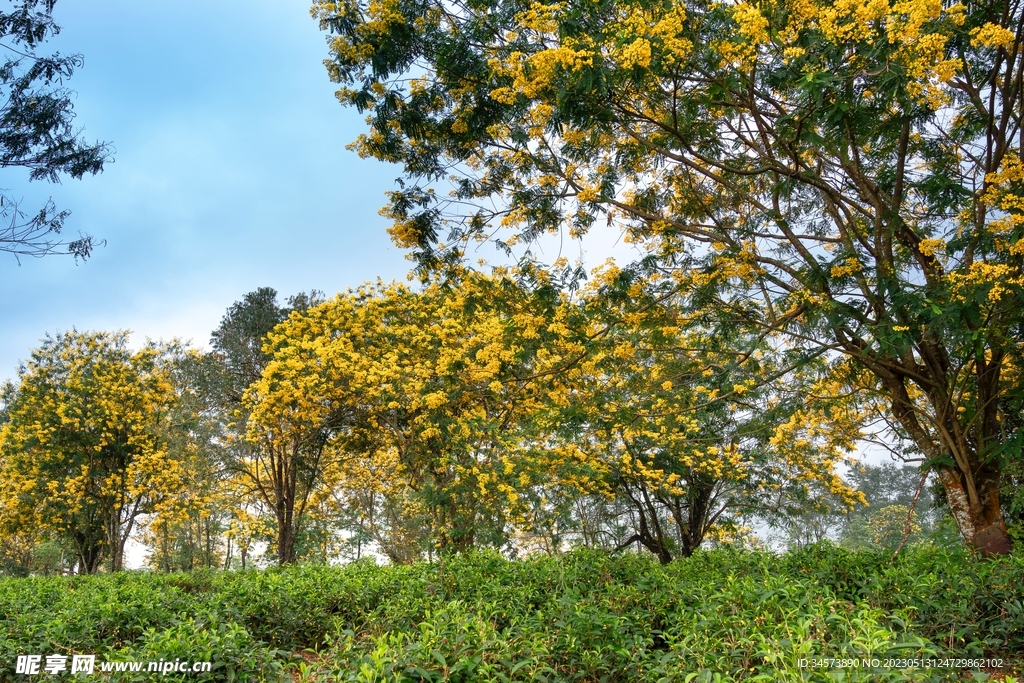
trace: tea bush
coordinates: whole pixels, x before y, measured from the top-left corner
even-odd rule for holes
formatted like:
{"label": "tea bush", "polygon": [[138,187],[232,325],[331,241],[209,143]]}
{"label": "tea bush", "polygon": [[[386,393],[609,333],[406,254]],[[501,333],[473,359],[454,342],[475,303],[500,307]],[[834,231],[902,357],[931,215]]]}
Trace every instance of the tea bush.
{"label": "tea bush", "polygon": [[[182,660],[189,662],[211,662],[210,672],[190,673],[182,678],[199,683],[218,681],[288,681],[285,671],[292,658],[288,652],[269,649],[255,639],[244,627],[213,613],[194,617],[176,619],[171,627],[163,629],[147,629],[133,645],[115,652],[111,658],[116,661],[175,662]],[[127,683],[158,678],[154,673],[144,672],[133,674],[114,674],[111,680]]]}
{"label": "tea bush", "polygon": [[[847,551],[825,544],[781,555],[720,549],[662,566],[649,556],[577,550],[560,556],[511,561],[486,551],[430,564],[380,567],[365,561],[341,567],[307,565],[258,571],[168,574],[133,572],[88,577],[0,579],[0,678],[29,680],[13,673],[17,654],[95,654],[98,661],[211,661],[210,672],[164,674],[96,671],[92,680],[128,682],[154,680],[267,682],[290,681],[610,682],[707,681],[897,681],[984,680],[988,674],[1017,677],[1024,648],[1024,562],[1018,556],[978,563],[961,553],[923,547],[910,549],[893,562],[883,554]],[[870,668],[863,660],[951,657],[1003,658],[1004,668],[979,671],[919,666]],[[839,669],[800,667],[801,661],[822,658],[857,660],[858,666]]]}

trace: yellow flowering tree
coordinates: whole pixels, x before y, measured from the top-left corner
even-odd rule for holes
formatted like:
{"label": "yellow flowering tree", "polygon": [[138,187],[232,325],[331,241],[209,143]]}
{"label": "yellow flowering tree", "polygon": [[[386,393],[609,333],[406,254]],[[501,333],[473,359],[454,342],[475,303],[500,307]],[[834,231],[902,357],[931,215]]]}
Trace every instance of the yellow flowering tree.
{"label": "yellow flowering tree", "polygon": [[491,239],[510,248],[552,232],[582,238],[597,225],[612,225],[680,287],[723,317],[779,335],[794,349],[816,349],[848,370],[849,387],[880,405],[896,448],[938,474],[964,541],[986,555],[1010,551],[998,490],[1004,465],[1021,457],[1022,436],[1007,414],[1007,399],[1020,385],[1005,372],[1022,354],[1024,187],[1021,84],[1024,80],[1024,11],[1018,4],[916,0],[768,0],[756,3],[494,0],[455,7],[432,0],[321,0],[312,11],[330,33],[327,68],[342,101],[369,113],[369,131],[354,144],[359,153],[404,165],[406,177],[390,197],[391,235],[425,269],[460,261],[473,241]]}
{"label": "yellow flowering tree", "polygon": [[564,361],[541,342],[568,330],[559,324],[553,301],[501,277],[491,278],[467,273],[459,284],[431,285],[419,293],[397,284],[368,285],[292,316],[268,337],[273,359],[249,392],[251,439],[270,439],[283,445],[312,443],[333,455],[330,478],[348,498],[376,499],[383,507],[363,504],[367,528],[402,560],[411,559],[407,520],[422,520],[421,541],[446,552],[482,545],[501,545],[509,521],[517,512],[519,481],[531,481],[530,460],[520,456],[518,425],[539,406],[535,360],[541,354],[548,366]]}
{"label": "yellow flowering tree", "polygon": [[[303,310],[320,298],[319,292],[292,295],[282,307],[275,289],[263,287],[249,293],[230,307],[212,336],[212,351],[204,360],[199,373],[201,392],[215,416],[217,440],[222,449],[220,456],[225,476],[224,487],[229,502],[231,538],[237,538],[246,553],[253,540],[262,532],[269,536],[279,564],[296,562],[300,550],[296,544],[300,541],[305,524],[323,501],[322,492],[330,489],[324,482],[333,470],[320,432],[304,433],[289,431],[286,424],[268,423],[263,432],[249,428],[251,405],[245,398],[250,386],[258,381],[272,358],[263,348],[268,333],[291,313]],[[273,528],[260,515],[270,516]]]}
{"label": "yellow flowering tree", "polygon": [[168,453],[164,434],[174,394],[169,378],[159,361],[161,350],[151,344],[136,352],[128,347],[128,332],[106,333],[73,331],[46,338],[19,371],[18,383],[6,397],[5,422],[0,429],[0,475],[5,483],[0,495],[0,521],[6,534],[40,530],[47,536],[70,540],[77,553],[80,573],[93,573],[106,557],[112,570],[122,569],[125,543],[139,519],[180,487],[180,468]]}
{"label": "yellow flowering tree", "polygon": [[[826,490],[848,509],[863,499],[838,476],[838,464],[849,462],[865,418],[864,408],[840,393],[827,363],[785,350],[752,327],[721,330],[705,310],[689,308],[673,283],[663,278],[646,278],[613,267],[602,269],[579,300],[593,329],[604,331],[590,342],[587,357],[555,378],[567,387],[563,400],[550,403],[538,421],[548,438],[547,471],[558,474],[548,483],[619,504],[618,523],[631,532],[615,544],[621,548],[637,542],[665,562],[692,554],[706,538],[727,539],[743,529],[745,519],[787,517],[808,506],[817,492]],[[575,496],[562,493],[569,503]]]}
{"label": "yellow flowering tree", "polygon": [[[828,488],[852,504],[857,498],[835,474],[856,439],[863,414],[860,408],[825,385],[829,367],[810,368],[808,359],[777,350],[754,330],[736,331],[730,339],[713,336],[684,306],[674,283],[664,279],[637,277],[610,267],[587,290],[571,296],[552,287],[544,271],[510,270],[489,276],[461,270],[455,279],[425,284],[421,292],[396,284],[368,285],[292,316],[267,336],[272,359],[248,392],[250,439],[273,439],[282,444],[316,443],[331,463],[314,498],[339,499],[359,516],[351,530],[365,535],[395,562],[409,562],[425,550],[458,551],[479,545],[557,551],[587,524],[577,512],[598,499],[615,503],[633,535],[620,541],[638,542],[664,561],[693,552],[710,532],[722,538],[739,528],[742,514],[768,514],[813,486]],[[801,367],[803,386],[820,397],[810,402],[778,380],[790,374],[785,364]]]}

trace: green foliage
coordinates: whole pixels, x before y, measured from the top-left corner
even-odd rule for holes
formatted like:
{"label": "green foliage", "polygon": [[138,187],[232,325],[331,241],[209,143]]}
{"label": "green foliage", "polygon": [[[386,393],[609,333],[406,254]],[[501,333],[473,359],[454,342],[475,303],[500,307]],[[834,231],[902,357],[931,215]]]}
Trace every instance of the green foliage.
{"label": "green foliage", "polygon": [[[124,648],[116,653],[116,659],[128,661],[168,661],[211,662],[210,672],[180,674],[176,676],[160,675],[167,680],[178,680],[199,682],[226,681],[271,683],[289,681],[284,669],[289,660],[288,653],[266,648],[242,626],[228,620],[222,615],[214,614],[178,619],[167,629],[148,629],[134,646]],[[124,682],[152,680],[153,673],[115,675],[111,680]]]}
{"label": "green foliage", "polygon": [[[1001,486],[1001,498],[1010,534],[1019,543],[1024,542],[1024,458],[1018,458],[1010,461],[1005,471]],[[1024,411],[1019,411],[1020,419],[1024,419]]]}
{"label": "green foliage", "polygon": [[[496,553],[472,553],[432,564],[378,567],[367,560],[342,567],[292,566],[259,572],[125,573],[84,577],[0,580],[0,660],[9,668],[19,653],[96,653],[98,661],[210,660],[212,672],[183,681],[285,681],[293,673],[299,680],[378,681],[552,681],[831,680],[826,669],[798,668],[800,658],[934,657],[946,655],[1006,657],[1006,674],[1023,663],[1012,658],[1024,650],[1024,611],[1019,594],[1024,562],[1014,557],[977,564],[962,553],[915,546],[891,563],[886,553],[853,552],[820,543],[785,555],[722,549],[661,565],[653,556],[582,551],[510,562]],[[964,672],[941,668],[906,670],[848,668],[845,680],[960,680]],[[118,681],[149,680],[118,673]]]}
{"label": "green foliage", "polygon": [[[58,182],[62,173],[75,178],[99,173],[111,158],[112,150],[105,142],[88,143],[74,124],[73,92],[63,85],[83,63],[82,54],[39,54],[40,45],[61,31],[52,16],[54,0],[15,0],[6,11],[0,11],[0,45],[3,49],[3,63],[0,67],[0,98],[5,103],[0,110],[0,168],[21,167],[27,170],[30,179]],[[51,199],[37,211],[26,214],[6,189],[0,192],[0,252],[36,257],[58,252],[60,246],[76,257],[87,258],[96,244],[88,235],[66,243],[58,239],[69,211],[58,211]]]}
{"label": "green foliage", "polygon": [[853,468],[850,474],[851,483],[864,494],[867,506],[853,511],[846,516],[840,536],[842,545],[851,549],[885,548],[891,551],[899,546],[906,531],[907,516],[911,505],[913,510],[907,543],[912,544],[929,540],[942,544],[943,537],[937,523],[935,496],[927,485],[922,487],[915,502],[914,495],[921,478],[920,469],[913,465],[898,465],[894,463],[884,463],[878,466],[867,465]]}

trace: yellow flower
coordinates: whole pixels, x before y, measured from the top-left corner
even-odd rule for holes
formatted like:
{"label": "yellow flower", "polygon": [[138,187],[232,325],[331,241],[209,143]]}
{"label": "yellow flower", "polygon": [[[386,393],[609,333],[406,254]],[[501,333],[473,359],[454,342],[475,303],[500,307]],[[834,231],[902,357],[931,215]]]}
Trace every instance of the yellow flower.
{"label": "yellow flower", "polygon": [[618,58],[621,66],[628,69],[636,67],[646,68],[650,65],[651,57],[651,44],[645,39],[641,38],[630,43],[622,48],[619,52]]}
{"label": "yellow flower", "polygon": [[972,45],[993,48],[1001,48],[1009,50],[1013,45],[1015,41],[1015,34],[1008,29],[993,23],[987,23],[982,26],[971,31],[972,39]]}

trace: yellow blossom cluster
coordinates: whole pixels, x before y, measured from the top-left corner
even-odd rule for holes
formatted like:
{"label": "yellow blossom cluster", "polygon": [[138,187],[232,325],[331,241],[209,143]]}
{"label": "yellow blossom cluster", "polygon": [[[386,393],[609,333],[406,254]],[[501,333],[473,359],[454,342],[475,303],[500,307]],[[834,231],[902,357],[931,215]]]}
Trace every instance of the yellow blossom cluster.
{"label": "yellow blossom cluster", "polygon": [[81,333],[74,331],[47,338],[22,370],[7,407],[7,419],[0,429],[0,474],[6,484],[0,492],[0,524],[74,538],[84,570],[93,571],[97,560],[109,556],[115,569],[120,567],[125,539],[140,515],[157,509],[183,488],[182,464],[169,450],[167,439],[171,407],[176,399],[169,375],[160,362],[161,351],[153,345],[135,352],[127,348],[128,333]]}

